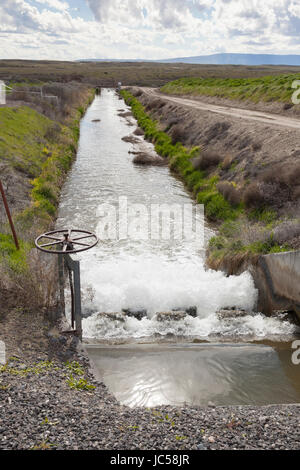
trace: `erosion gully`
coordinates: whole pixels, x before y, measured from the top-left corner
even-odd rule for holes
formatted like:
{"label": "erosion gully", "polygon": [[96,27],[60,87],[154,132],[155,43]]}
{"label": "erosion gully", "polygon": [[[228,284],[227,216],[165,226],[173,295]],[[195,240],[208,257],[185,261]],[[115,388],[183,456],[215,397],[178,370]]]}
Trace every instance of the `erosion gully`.
{"label": "erosion gully", "polygon": [[[205,250],[200,237],[181,239],[153,239],[150,235],[139,239],[131,237],[101,239],[94,249],[75,255],[81,263],[84,342],[95,371],[121,403],[131,406],[155,406],[163,404],[220,405],[293,403],[300,402],[300,365],[293,365],[291,344],[298,334],[295,326],[279,317],[268,317],[254,311],[257,293],[250,273],[227,277],[224,273],[205,269]],[[120,198],[129,205],[140,204],[148,210],[155,204],[179,205],[192,204],[194,220],[204,224],[205,243],[214,233],[205,222],[200,209],[193,201],[182,183],[170,173],[168,167],[133,165],[133,144],[121,140],[136,130],[136,121],[131,117],[119,114],[130,110],[114,90],[103,89],[101,95],[96,97],[82,121],[77,159],[62,192],[57,228],[74,227],[98,232],[103,227],[104,207],[114,207],[117,215],[120,208]],[[175,320],[169,317],[159,322],[155,313],[190,307],[197,307],[197,315]],[[250,312],[243,317],[221,318],[217,313],[220,309],[234,306]],[[119,312],[123,309],[145,309],[147,314],[143,319],[102,314]],[[139,136],[140,144],[153,153],[153,147]]]}

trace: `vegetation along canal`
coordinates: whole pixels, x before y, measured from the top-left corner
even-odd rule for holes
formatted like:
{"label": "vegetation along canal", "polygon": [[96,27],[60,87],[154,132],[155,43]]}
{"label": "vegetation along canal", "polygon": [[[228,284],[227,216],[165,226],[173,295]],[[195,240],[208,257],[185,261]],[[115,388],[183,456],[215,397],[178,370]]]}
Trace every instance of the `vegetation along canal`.
{"label": "vegetation along canal", "polygon": [[[130,237],[102,239],[94,249],[75,256],[81,261],[81,276],[83,295],[83,334],[87,349],[96,371],[120,402],[133,406],[154,406],[162,404],[180,404],[184,402],[197,405],[216,404],[259,404],[300,402],[300,383],[296,367],[291,362],[291,344],[296,334],[296,326],[278,317],[269,317],[253,312],[258,294],[249,273],[227,277],[224,273],[207,270],[204,265],[205,251],[198,239],[152,239],[150,235],[139,239]],[[103,203],[120,211],[120,203],[139,204],[148,210],[155,204],[179,205],[192,204],[196,222],[204,222],[200,207],[195,205],[181,182],[172,175],[166,166],[138,166],[133,164],[132,144],[121,139],[136,130],[136,121],[127,115],[129,109],[113,90],[103,89],[101,95],[96,97],[83,119],[77,159],[62,192],[57,227],[81,228],[98,232],[103,220]],[[233,306],[242,311],[241,315],[231,316],[219,311]],[[172,313],[172,309],[185,310],[192,307],[194,316]],[[141,313],[139,317],[122,315],[123,309]],[[214,233],[205,224],[205,241]],[[136,138],[151,151],[151,144],[142,143],[143,137]],[[157,315],[158,311],[171,313]]]}

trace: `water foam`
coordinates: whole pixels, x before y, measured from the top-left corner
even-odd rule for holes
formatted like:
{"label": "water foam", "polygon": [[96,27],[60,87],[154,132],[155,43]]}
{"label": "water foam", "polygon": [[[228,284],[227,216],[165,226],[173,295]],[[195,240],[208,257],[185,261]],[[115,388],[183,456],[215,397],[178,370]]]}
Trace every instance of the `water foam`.
{"label": "water foam", "polygon": [[146,258],[142,256],[137,257],[129,256],[121,258],[104,260],[93,263],[91,259],[82,262],[82,271],[83,287],[93,286],[94,296],[92,302],[93,308],[100,312],[119,312],[124,308],[146,308],[150,317],[156,312],[196,305],[199,317],[203,318],[223,307],[234,305],[252,311],[258,296],[251,275],[246,272],[239,276],[232,276],[226,277],[223,273],[210,270],[205,270],[201,259],[178,261],[172,261],[153,255]]}

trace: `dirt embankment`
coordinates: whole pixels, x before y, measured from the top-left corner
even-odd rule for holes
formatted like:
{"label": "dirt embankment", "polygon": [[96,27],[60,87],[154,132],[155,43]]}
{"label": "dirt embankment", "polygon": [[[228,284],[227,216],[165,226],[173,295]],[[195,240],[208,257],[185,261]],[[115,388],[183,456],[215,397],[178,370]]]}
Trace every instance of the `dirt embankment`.
{"label": "dirt embankment", "polygon": [[[150,111],[153,117],[159,120],[170,131],[180,124],[182,131],[180,136],[182,143],[188,146],[200,145],[203,150],[208,149],[230,157],[236,164],[234,170],[226,179],[240,181],[248,177],[255,177],[269,166],[280,163],[284,163],[288,166],[299,161],[300,153],[300,141],[299,136],[300,120],[297,122],[299,130],[293,127],[293,122],[290,129],[287,124],[276,123],[272,121],[264,122],[260,120],[249,119],[247,115],[224,114],[191,106],[183,102],[177,101],[178,97],[165,96],[161,94],[150,93],[147,88],[139,98]],[[208,104],[214,100],[207,100]]]}
{"label": "dirt embankment", "polygon": [[24,87],[22,94],[22,101],[17,102],[13,99],[8,101],[9,106],[0,107],[0,176],[12,215],[19,240],[20,250],[16,250],[1,199],[0,200],[0,313],[6,313],[14,308],[24,308],[34,312],[46,307],[50,312],[56,304],[56,268],[34,250],[32,250],[33,242],[37,235],[53,227],[59,202],[60,190],[75,157],[78,138],[80,119],[93,96],[91,88],[69,84],[63,85],[50,84],[47,93],[51,93],[57,97],[54,104],[36,97],[29,87]]}
{"label": "dirt embankment", "polygon": [[[287,172],[290,168],[298,171],[300,160],[300,148],[299,129],[293,126],[295,120],[300,129],[300,120],[292,119],[291,127],[276,120],[266,119],[266,123],[261,121],[260,116],[255,121],[255,112],[250,120],[245,112],[245,116],[227,113],[223,114],[199,107],[198,109],[196,100],[194,107],[175,97],[165,96],[149,89],[140,89],[132,88],[133,93],[138,95],[139,99],[153,118],[159,121],[163,130],[188,147],[200,146],[203,151],[208,151],[221,156],[223,163],[221,168],[212,169],[212,174],[218,174],[220,180],[229,181],[242,191],[251,183],[258,182],[265,185],[265,189],[270,192],[269,205],[274,207],[280,216],[300,217],[299,191],[300,187],[300,180],[288,183],[290,194],[287,187],[275,184],[276,174]],[[265,175],[272,170],[273,178],[269,176],[269,181],[265,181]]]}

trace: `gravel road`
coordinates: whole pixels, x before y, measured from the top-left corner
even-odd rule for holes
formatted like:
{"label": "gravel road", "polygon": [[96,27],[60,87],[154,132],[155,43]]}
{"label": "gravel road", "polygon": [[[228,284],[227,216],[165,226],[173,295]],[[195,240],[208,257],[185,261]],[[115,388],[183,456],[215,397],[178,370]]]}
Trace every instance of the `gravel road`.
{"label": "gravel road", "polygon": [[254,121],[260,123],[283,128],[296,129],[300,130],[300,119],[269,113],[248,109],[229,106],[223,106],[214,104],[196,99],[163,94],[158,89],[150,88],[142,88],[145,94],[154,98],[162,98],[167,101],[198,110],[206,111],[227,116],[234,118]]}

